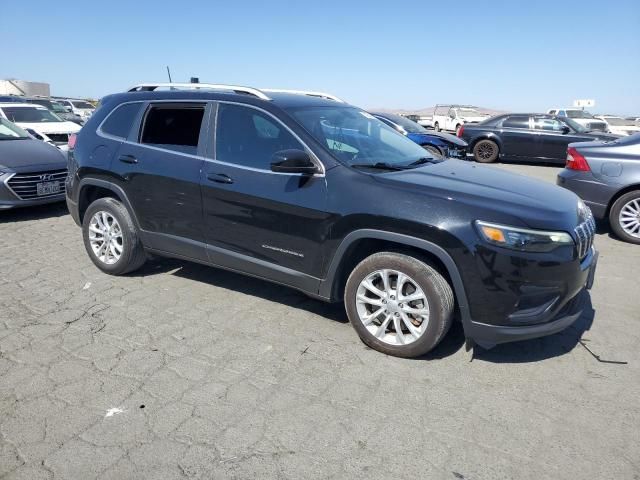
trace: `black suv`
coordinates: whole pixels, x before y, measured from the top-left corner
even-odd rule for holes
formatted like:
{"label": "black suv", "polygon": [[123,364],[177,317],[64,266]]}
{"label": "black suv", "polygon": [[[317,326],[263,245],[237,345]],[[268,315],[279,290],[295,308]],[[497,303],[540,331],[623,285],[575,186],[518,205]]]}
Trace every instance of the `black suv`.
{"label": "black suv", "polygon": [[424,149],[367,113],[332,96],[314,92],[293,92],[199,84],[197,90],[171,84],[169,92],[148,83],[106,98],[75,139],[71,139],[67,200],[74,220],[82,227],[85,246],[92,261],[105,273],[121,275],[141,267],[149,253],[180,258],[236,271],[295,288],[324,301],[344,301],[350,321],[366,345],[389,354],[407,357],[419,356],[435,347],[447,331],[455,315],[461,319],[466,337],[487,348],[499,343],[542,336],[562,330],[580,317],[582,290],[591,285],[597,256],[593,247],[594,225],[590,212],[573,193],[558,187],[463,161],[431,158]]}

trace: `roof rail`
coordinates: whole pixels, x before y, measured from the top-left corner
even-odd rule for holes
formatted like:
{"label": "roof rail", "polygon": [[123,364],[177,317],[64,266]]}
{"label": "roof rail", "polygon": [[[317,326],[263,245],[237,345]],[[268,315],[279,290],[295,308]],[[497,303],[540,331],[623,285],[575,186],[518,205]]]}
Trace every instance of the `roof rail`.
{"label": "roof rail", "polygon": [[128,92],[145,91],[154,91],[159,88],[182,89],[200,89],[223,90],[232,91],[238,93],[246,93],[257,97],[263,100],[272,100],[260,90],[255,88],[241,86],[220,84],[196,83],[145,83],[136,85],[128,90]]}
{"label": "roof rail", "polygon": [[260,89],[264,92],[279,93],[285,93],[311,96],[328,99],[338,102],[342,103],[346,103],[345,101],[334,95],[326,93],[314,91],[289,90],[287,89]]}

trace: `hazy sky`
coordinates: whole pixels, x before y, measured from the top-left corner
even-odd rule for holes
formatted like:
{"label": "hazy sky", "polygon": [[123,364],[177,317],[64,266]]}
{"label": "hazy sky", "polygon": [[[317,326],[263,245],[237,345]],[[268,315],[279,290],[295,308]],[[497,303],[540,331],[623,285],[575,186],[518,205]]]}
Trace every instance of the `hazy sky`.
{"label": "hazy sky", "polygon": [[537,111],[570,104],[576,98],[595,98],[594,112],[640,115],[640,0],[579,1],[575,0],[505,1],[472,0],[336,1],[198,1],[178,2],[146,1],[23,1],[0,0],[0,30],[5,48],[0,59],[0,77],[50,82],[53,95],[97,97],[123,90],[139,82],[167,80],[165,66],[170,65],[174,81],[187,81],[191,75],[208,82],[329,91],[358,106],[416,109],[446,102],[469,103],[497,109]]}

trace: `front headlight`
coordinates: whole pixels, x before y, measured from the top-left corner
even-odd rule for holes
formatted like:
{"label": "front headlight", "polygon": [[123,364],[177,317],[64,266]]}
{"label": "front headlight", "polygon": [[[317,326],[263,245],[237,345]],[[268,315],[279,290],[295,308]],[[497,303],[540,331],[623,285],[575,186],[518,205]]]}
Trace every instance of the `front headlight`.
{"label": "front headlight", "polygon": [[534,230],[496,224],[479,221],[475,221],[476,225],[481,235],[488,243],[502,247],[520,251],[535,252],[550,252],[561,246],[574,245],[574,240],[567,232],[544,231]]}

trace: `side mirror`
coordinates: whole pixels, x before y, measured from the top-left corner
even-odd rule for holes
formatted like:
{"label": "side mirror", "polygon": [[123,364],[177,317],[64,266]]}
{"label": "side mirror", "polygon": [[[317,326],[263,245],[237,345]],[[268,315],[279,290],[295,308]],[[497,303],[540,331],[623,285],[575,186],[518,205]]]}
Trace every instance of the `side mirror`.
{"label": "side mirror", "polygon": [[64,106],[64,108],[66,111],[66,112],[70,113],[72,112],[72,108],[68,106]]}
{"label": "side mirror", "polygon": [[560,130],[562,134],[567,134],[571,132],[571,130],[568,126],[564,125],[565,126],[562,126]]}
{"label": "side mirror", "polygon": [[296,173],[308,175],[312,175],[319,172],[317,165],[312,161],[308,153],[304,151],[295,149],[289,149],[276,152],[272,155],[271,171],[283,173]]}

